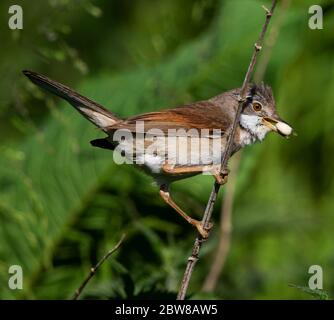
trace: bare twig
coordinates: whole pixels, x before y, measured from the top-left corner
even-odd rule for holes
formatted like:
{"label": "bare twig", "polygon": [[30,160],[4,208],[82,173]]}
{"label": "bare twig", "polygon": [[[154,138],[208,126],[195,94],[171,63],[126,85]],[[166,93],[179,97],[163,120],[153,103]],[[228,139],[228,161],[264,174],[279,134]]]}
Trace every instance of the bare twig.
{"label": "bare twig", "polygon": [[[222,202],[220,220],[220,233],[218,246],[208,274],[203,285],[203,291],[212,292],[215,288],[219,278],[223,270],[231,244],[232,230],[232,215],[235,190],[239,165],[242,157],[242,152],[241,151],[232,159],[231,168],[231,172],[229,175],[229,182],[226,187],[224,198]],[[261,56],[256,68],[254,75],[254,82],[258,83],[263,80],[268,65],[272,54],[273,48],[275,45],[287,10],[292,0],[281,0],[280,10],[276,17],[275,23],[273,24],[267,37],[264,45],[265,51]]]}
{"label": "bare twig", "polygon": [[[238,108],[231,131],[230,131],[226,150],[223,156],[221,167],[222,171],[226,169],[226,166],[231,154],[232,150],[235,133],[238,125],[242,108],[246,100],[247,89],[257,58],[259,52],[262,48],[263,40],[273,13],[277,3],[277,0],[273,0],[271,9],[266,11],[266,18],[258,40],[254,46],[254,51],[240,92]],[[192,254],[188,259],[188,261],[177,297],[178,300],[184,300],[185,298],[194,267],[199,258],[199,254],[203,241],[200,235],[198,235],[193,246]],[[204,228],[208,228],[211,218],[214,206],[220,187],[219,183],[215,183],[212,189],[202,220],[202,224]]]}
{"label": "bare twig", "polygon": [[78,289],[75,292],[72,299],[74,300],[78,300],[79,297],[82,292],[88,283],[96,273],[97,271],[101,266],[113,253],[117,251],[122,244],[125,238],[125,234],[123,234],[121,238],[117,244],[101,258],[95,266],[91,268],[89,273]]}
{"label": "bare twig", "polygon": [[208,292],[213,291],[215,287],[221,273],[226,260],[230,247],[232,228],[232,216],[234,196],[237,179],[238,168],[240,163],[242,153],[240,151],[232,160],[231,168],[231,172],[229,175],[229,179],[224,196],[224,200],[222,201],[220,219],[220,235],[218,247],[212,264],[209,272],[204,282],[203,287],[203,291]]}
{"label": "bare twig", "polygon": [[281,0],[280,5],[280,11],[276,18],[275,23],[272,27],[265,42],[265,49],[266,49],[264,53],[261,57],[257,67],[254,74],[254,81],[257,83],[263,80],[269,61],[271,57],[273,48],[275,45],[280,32],[281,27],[283,23],[286,12],[289,6],[290,6],[291,0]]}

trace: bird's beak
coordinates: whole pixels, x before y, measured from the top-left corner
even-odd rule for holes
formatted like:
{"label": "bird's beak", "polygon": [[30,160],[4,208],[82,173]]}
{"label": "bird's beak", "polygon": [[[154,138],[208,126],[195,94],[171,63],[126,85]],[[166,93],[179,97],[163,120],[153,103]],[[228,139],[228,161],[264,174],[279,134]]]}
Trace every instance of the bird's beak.
{"label": "bird's beak", "polygon": [[277,119],[269,117],[263,117],[262,120],[263,124],[267,126],[269,129],[278,133],[284,137],[290,137],[293,132],[293,128],[290,126],[285,122],[278,118]]}

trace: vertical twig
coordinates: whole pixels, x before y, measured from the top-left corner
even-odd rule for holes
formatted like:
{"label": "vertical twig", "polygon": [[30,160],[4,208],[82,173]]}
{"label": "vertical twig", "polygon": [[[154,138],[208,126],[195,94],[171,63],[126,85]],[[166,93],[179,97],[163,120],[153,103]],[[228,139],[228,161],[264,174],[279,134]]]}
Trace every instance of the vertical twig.
{"label": "vertical twig", "polygon": [[72,298],[72,300],[78,300],[79,297],[82,292],[88,283],[96,273],[97,271],[101,266],[113,253],[117,251],[123,242],[125,238],[125,234],[123,234],[121,238],[114,248],[113,248],[104,255],[98,262],[95,266],[91,268],[89,273],[80,286],[75,292],[75,293]]}
{"label": "vertical twig", "polygon": [[[231,244],[232,226],[232,222],[233,204],[238,170],[242,155],[242,151],[238,151],[240,152],[233,158],[229,182],[226,187],[224,198],[222,202],[220,218],[220,236],[218,246],[209,272],[203,284],[203,291],[212,292],[215,288],[219,278],[223,270]],[[265,42],[265,51],[260,59],[254,74],[254,82],[258,83],[263,80],[274,47],[276,42],[287,10],[292,0],[281,0],[280,11],[276,18],[275,24],[273,24]]]}
{"label": "vertical twig", "polygon": [[[258,40],[255,44],[252,57],[240,91],[239,102],[237,112],[229,136],[226,150],[223,156],[221,168],[225,170],[229,157],[230,159],[235,134],[239,121],[242,108],[246,100],[247,89],[257,58],[259,52],[262,48],[262,43],[270,21],[277,3],[277,0],[273,0],[272,5],[270,10],[264,8],[266,12],[266,18]],[[188,259],[188,261],[177,297],[178,300],[184,300],[185,298],[194,267],[199,258],[199,254],[203,241],[203,239],[198,235],[193,246],[192,254]],[[219,184],[215,183],[212,189],[202,220],[202,224],[204,228],[208,228],[211,218],[215,202],[220,188]]]}
{"label": "vertical twig", "polygon": [[281,0],[280,5],[280,11],[276,18],[275,23],[272,27],[265,42],[265,49],[266,49],[264,53],[261,57],[257,67],[254,74],[254,81],[257,83],[263,80],[266,71],[272,54],[273,48],[275,45],[280,32],[281,27],[283,23],[286,12],[290,6],[291,0]]}
{"label": "vertical twig", "polygon": [[209,273],[208,273],[203,285],[203,291],[208,292],[213,291],[215,287],[220,275],[226,260],[230,247],[232,228],[232,219],[233,203],[235,190],[237,179],[238,168],[240,163],[242,153],[240,152],[233,157],[231,171],[229,175],[229,182],[226,188],[223,201],[222,200],[220,219],[220,226],[219,241],[217,250],[212,264]]}

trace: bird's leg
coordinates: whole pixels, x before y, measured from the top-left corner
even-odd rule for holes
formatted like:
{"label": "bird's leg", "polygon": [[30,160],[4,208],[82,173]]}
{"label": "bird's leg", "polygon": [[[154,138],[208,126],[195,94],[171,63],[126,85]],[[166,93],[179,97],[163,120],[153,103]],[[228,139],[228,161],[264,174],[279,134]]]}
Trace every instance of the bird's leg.
{"label": "bird's leg", "polygon": [[196,228],[202,237],[204,239],[208,238],[209,232],[212,227],[212,223],[206,231],[203,226],[201,222],[201,221],[193,219],[184,212],[172,199],[169,192],[168,187],[168,186],[164,184],[160,186],[160,194],[164,201],[168,204],[185,219],[185,220]]}
{"label": "bird's leg", "polygon": [[165,173],[175,175],[181,174],[185,174],[198,173],[208,171],[213,167],[211,166],[198,165],[188,166],[175,166],[168,164],[170,163],[165,163],[162,167],[162,169]]}
{"label": "bird's leg", "polygon": [[162,169],[165,173],[170,174],[187,174],[205,172],[210,172],[213,176],[218,184],[223,185],[227,183],[228,176],[229,172],[229,170],[225,168],[221,173],[221,165],[212,165],[182,166],[177,166],[175,167],[167,163],[162,166]]}

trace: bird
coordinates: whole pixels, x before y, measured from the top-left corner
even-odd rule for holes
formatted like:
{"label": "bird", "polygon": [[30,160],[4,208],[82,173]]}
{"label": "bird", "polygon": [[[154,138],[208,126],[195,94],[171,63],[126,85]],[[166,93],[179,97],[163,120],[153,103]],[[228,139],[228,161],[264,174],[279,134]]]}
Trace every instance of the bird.
{"label": "bird", "polygon": [[[239,105],[241,88],[232,89],[208,99],[166,109],[140,114],[124,119],[116,115],[101,105],[80,94],[69,87],[36,72],[24,70],[23,74],[29,78],[35,85],[65,100],[87,119],[100,129],[107,135],[103,138],[90,141],[92,146],[111,150],[120,153],[123,158],[140,168],[153,177],[159,188],[159,192],[162,199],[195,228],[204,240],[208,237],[212,224],[205,229],[200,221],[191,217],[176,204],[170,194],[170,186],[173,182],[203,173],[212,175],[217,183],[222,184],[226,183],[228,175],[228,169],[221,170],[221,159],[227,147],[228,139]],[[269,132],[273,131],[287,138],[294,133],[293,128],[279,117],[271,87],[263,83],[258,84],[251,83],[246,86],[246,99],[242,106],[242,109],[232,145],[231,156],[246,146],[262,141]],[[175,153],[179,152],[181,156]]]}

